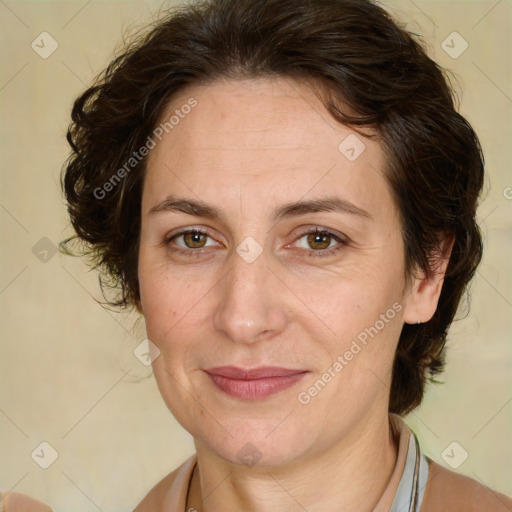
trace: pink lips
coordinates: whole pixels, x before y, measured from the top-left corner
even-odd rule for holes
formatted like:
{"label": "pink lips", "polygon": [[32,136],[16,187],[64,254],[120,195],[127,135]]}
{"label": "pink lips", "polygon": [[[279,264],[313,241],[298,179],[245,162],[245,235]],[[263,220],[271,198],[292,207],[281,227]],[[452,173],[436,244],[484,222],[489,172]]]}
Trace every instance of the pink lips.
{"label": "pink lips", "polygon": [[245,369],[229,366],[222,366],[205,370],[217,388],[231,396],[238,398],[249,400],[262,399],[281,391],[289,388],[305,376],[308,371],[288,369],[277,367],[262,367],[250,369]]}

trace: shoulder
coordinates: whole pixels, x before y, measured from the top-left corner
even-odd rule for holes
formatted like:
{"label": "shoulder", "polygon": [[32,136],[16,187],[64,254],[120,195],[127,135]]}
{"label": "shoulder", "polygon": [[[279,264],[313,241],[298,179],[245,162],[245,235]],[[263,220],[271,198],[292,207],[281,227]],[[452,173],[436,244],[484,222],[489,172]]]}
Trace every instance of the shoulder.
{"label": "shoulder", "polygon": [[17,492],[8,491],[4,493],[0,492],[0,511],[7,512],[52,512],[51,507],[31,497]]}
{"label": "shoulder", "polygon": [[196,462],[196,456],[195,454],[190,457],[177,468],[166,476],[151,489],[140,503],[136,507],[133,512],[175,512],[184,510],[186,503],[186,496],[193,469]]}
{"label": "shoulder", "polygon": [[512,512],[512,498],[489,488],[475,480],[447,469],[427,457],[429,465],[429,473],[421,508],[421,512]]}

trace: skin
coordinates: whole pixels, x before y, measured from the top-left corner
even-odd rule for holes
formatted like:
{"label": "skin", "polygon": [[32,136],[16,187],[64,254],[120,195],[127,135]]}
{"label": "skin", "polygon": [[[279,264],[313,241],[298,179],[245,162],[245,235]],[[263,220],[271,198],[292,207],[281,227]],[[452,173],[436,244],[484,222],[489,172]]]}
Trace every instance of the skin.
{"label": "skin", "polygon": [[[140,302],[149,338],[161,352],[153,363],[154,374],[165,403],[181,425],[194,437],[198,460],[188,506],[204,512],[247,511],[371,511],[385,489],[395,463],[397,450],[388,425],[388,397],[394,353],[403,324],[429,321],[437,305],[446,262],[442,262],[437,276],[428,280],[420,273],[409,285],[405,279],[403,243],[397,211],[383,173],[385,158],[379,142],[358,136],[367,149],[352,163],[337,148],[354,131],[334,121],[310,88],[285,78],[217,81],[207,86],[189,87],[173,99],[162,119],[166,119],[192,96],[199,104],[150,151],[143,191],[139,262]],[[203,370],[224,364],[243,367],[276,366],[310,371],[297,385],[262,400],[243,400],[221,393]],[[372,326],[397,302],[402,308],[307,405],[296,399],[300,391],[307,391],[366,328]],[[283,204],[337,196],[366,211],[368,216],[336,211],[312,212],[273,221],[272,212]],[[222,216],[213,219],[177,211],[149,211],[170,195],[203,202],[220,210]],[[249,264],[235,250],[248,237],[254,238],[263,252]],[[243,465],[237,454],[250,441],[261,457],[255,465]],[[328,230],[348,243],[342,245],[334,238],[310,240],[303,233],[316,227]],[[182,228],[207,230],[207,237],[173,236]],[[325,245],[341,249],[327,257],[320,254]]]}
{"label": "skin", "polygon": [[4,493],[0,493],[0,501],[1,503],[0,510],[5,510],[5,512],[52,512],[52,509],[47,505],[35,499],[23,494],[11,491]]}

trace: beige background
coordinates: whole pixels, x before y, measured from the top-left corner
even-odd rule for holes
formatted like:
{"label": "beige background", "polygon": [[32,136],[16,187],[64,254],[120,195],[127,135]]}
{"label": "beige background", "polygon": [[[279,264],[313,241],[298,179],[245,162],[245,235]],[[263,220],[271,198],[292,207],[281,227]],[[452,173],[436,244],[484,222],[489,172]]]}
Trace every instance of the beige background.
{"label": "beige background", "polygon": [[[160,2],[126,1],[30,1],[0,0],[1,42],[0,106],[1,110],[1,183],[0,216],[2,235],[0,289],[1,313],[0,490],[25,492],[51,504],[56,511],[130,511],[150,487],[193,452],[192,438],[178,425],[163,404],[150,371],[137,360],[131,351],[145,337],[143,322],[134,327],[135,317],[104,310],[91,297],[100,297],[96,277],[80,260],[49,252],[45,263],[33,253],[33,247],[52,249],[45,237],[55,244],[71,233],[59,187],[59,171],[68,151],[65,135],[72,101],[111,58],[126,29],[139,27],[156,16]],[[512,496],[511,275],[511,128],[512,124],[511,57],[512,1],[388,0],[385,5],[407,23],[410,30],[424,35],[432,56],[458,76],[462,110],[480,135],[487,158],[488,180],[479,216],[486,242],[486,253],[472,289],[473,302],[470,315],[453,326],[450,337],[448,363],[443,385],[430,388],[423,406],[406,419],[418,435],[425,453],[449,468],[441,453],[455,440],[459,444],[453,453],[455,460],[466,450],[469,457],[457,470]],[[58,452],[58,459],[46,470],[39,468],[30,454],[44,440]],[[42,31],[50,33],[60,46],[48,59],[42,59],[30,46]],[[440,45],[455,30],[469,43],[469,48],[455,60]]]}

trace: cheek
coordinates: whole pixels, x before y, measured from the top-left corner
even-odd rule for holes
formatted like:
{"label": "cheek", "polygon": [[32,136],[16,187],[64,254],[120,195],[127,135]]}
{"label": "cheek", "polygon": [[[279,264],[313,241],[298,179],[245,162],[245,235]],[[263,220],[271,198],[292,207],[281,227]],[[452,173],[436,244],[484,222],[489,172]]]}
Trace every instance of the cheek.
{"label": "cheek", "polygon": [[141,302],[148,338],[151,340],[162,350],[160,341],[163,333],[177,323],[180,317],[179,299],[180,293],[175,284],[169,277],[168,269],[161,265],[157,265],[142,253],[139,259],[139,281]]}
{"label": "cheek", "polygon": [[[400,301],[400,280],[397,274],[378,277],[369,267],[365,273],[358,273],[357,277],[325,281],[321,292],[316,288],[301,287],[300,291],[303,301],[313,313],[303,319],[307,324],[306,329],[312,339],[316,340],[317,348],[321,348],[324,355],[322,369],[341,377],[334,379],[336,383],[331,389],[342,387],[344,391],[355,396],[363,389],[382,386],[380,383],[388,381],[393,362],[396,346],[402,326],[402,313],[403,307]],[[339,364],[335,369],[333,365],[337,360]]]}
{"label": "cheek", "polygon": [[[398,275],[391,279],[387,277],[378,279],[372,275],[371,268],[365,272],[354,275],[334,276],[330,279],[317,279],[314,286],[304,283],[297,283],[294,287],[296,294],[309,311],[308,317],[312,319],[311,326],[315,323],[335,337],[355,337],[358,333],[371,326],[400,299]],[[389,315],[391,319],[396,318],[396,307]]]}
{"label": "cheek", "polygon": [[208,292],[214,284],[192,275],[188,275],[186,271],[178,271],[167,264],[155,263],[142,258],[139,264],[139,279],[141,300],[146,329],[148,338],[158,347],[166,362],[167,367],[173,366],[174,372],[180,364],[184,364],[187,357],[187,353],[192,351],[194,345],[189,342],[197,336],[198,330],[204,327],[204,322],[209,316],[207,311],[208,305]]}
{"label": "cheek", "polygon": [[377,401],[385,402],[391,381],[394,356],[401,329],[401,317],[402,305],[393,298],[393,294],[373,293],[354,287],[340,292],[325,303],[325,311],[331,310],[331,316],[326,315],[324,321],[335,332],[325,336],[325,329],[314,327],[309,329],[311,336],[315,338],[317,351],[321,347],[323,356],[321,368],[310,377],[299,390],[301,394],[298,398],[301,404],[314,404],[312,408],[305,409],[311,414],[325,414],[325,422],[337,425],[344,421],[339,415],[340,406],[351,410],[355,416]]}
{"label": "cheek", "polygon": [[153,362],[153,371],[155,379],[164,400],[173,414],[180,420],[182,411],[186,410],[186,395],[182,389],[188,386],[186,372],[190,358],[191,344],[184,342],[194,335],[194,304],[196,304],[194,287],[186,286],[180,278],[170,271],[168,266],[149,261],[142,256],[139,263],[139,277],[141,300],[147,336],[159,348],[159,355]]}

